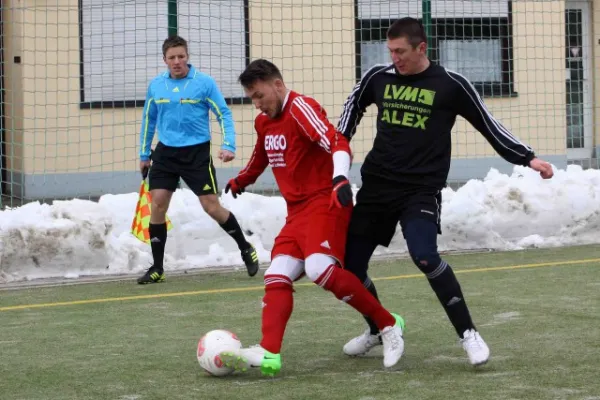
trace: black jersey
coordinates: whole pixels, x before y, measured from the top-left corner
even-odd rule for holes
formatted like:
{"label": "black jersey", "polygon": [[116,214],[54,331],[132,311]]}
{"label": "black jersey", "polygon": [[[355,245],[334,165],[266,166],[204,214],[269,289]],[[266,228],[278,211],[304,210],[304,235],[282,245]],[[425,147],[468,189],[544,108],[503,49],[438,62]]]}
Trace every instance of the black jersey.
{"label": "black jersey", "polygon": [[375,66],[366,73],[347,99],[337,128],[350,140],[369,105],[376,104],[378,109],[376,134],[373,147],[366,157],[361,171],[363,175],[372,175],[402,183],[423,185],[440,189],[445,186],[451,162],[451,131],[458,115],[463,117],[482,133],[495,150],[508,162],[519,165],[528,165],[534,154],[531,148],[522,143],[491,115],[473,86],[464,76],[432,63],[426,70],[418,74],[406,76],[398,74],[393,64]]}

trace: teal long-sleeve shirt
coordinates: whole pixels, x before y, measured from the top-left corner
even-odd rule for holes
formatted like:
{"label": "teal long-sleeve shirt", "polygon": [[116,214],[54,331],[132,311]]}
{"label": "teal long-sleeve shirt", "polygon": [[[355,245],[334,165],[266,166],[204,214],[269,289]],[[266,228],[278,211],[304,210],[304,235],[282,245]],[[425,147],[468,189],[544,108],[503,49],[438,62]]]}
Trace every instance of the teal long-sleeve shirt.
{"label": "teal long-sleeve shirt", "polygon": [[155,131],[158,130],[158,140],[166,146],[179,147],[188,146],[207,142],[211,140],[209,109],[215,114],[223,136],[222,149],[235,152],[235,129],[231,111],[228,106],[214,79],[210,76],[197,70],[189,64],[189,73],[185,78],[177,79],[172,79],[168,71],[154,78],[149,85],[143,111],[140,138],[140,157],[142,161],[149,160],[151,146]]}

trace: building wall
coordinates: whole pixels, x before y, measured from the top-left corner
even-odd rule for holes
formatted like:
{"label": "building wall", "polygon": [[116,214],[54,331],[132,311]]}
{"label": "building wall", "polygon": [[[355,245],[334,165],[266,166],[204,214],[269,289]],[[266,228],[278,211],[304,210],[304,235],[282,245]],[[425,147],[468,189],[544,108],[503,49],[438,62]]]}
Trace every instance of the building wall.
{"label": "building wall", "polygon": [[[5,61],[7,166],[14,171],[13,179],[16,183],[13,195],[27,198],[84,196],[133,191],[139,182],[138,167],[139,128],[142,108],[98,109],[84,110],[79,108],[80,92],[78,2],[74,0],[5,0]],[[251,58],[267,57],[280,66],[289,87],[314,97],[325,106],[332,121],[336,124],[344,101],[355,83],[354,8],[349,0],[305,0],[293,6],[276,7],[268,3],[249,1]],[[564,1],[514,1],[513,5],[514,61],[516,97],[485,99],[488,108],[513,133],[534,147],[538,154],[549,157],[560,166],[566,163],[565,153]],[[483,176],[492,165],[509,172],[512,167],[497,157],[487,142],[460,118],[454,132],[454,158],[450,179],[461,179]],[[247,162],[254,144],[253,119],[256,113],[252,105],[231,105],[236,124],[238,152],[235,162],[224,165],[216,160],[220,186]],[[366,115],[353,143],[356,163],[362,161],[373,140],[375,108]],[[594,63],[600,66],[597,45],[600,36],[599,0],[594,0]],[[221,140],[216,123],[213,127],[213,150],[218,150]],[[275,185],[269,172],[258,184],[268,187]],[[595,95],[600,94],[600,83],[595,82]],[[600,139],[600,128],[595,123],[596,139]],[[21,56],[21,64],[13,63],[14,56]],[[192,64],[197,55],[191,54]]]}

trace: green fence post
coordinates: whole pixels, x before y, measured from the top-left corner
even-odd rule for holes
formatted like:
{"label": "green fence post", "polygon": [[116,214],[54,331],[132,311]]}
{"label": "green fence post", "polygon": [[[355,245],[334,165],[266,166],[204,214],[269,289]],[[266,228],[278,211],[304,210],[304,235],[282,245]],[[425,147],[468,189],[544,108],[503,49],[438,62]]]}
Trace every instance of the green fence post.
{"label": "green fence post", "polygon": [[432,19],[431,4],[431,0],[422,0],[422,21],[429,44],[427,52],[428,57],[431,53],[430,47],[432,43],[431,39],[432,33]]}
{"label": "green fence post", "polygon": [[168,35],[173,36],[177,35],[178,29],[178,17],[177,4],[177,0],[168,0]]}

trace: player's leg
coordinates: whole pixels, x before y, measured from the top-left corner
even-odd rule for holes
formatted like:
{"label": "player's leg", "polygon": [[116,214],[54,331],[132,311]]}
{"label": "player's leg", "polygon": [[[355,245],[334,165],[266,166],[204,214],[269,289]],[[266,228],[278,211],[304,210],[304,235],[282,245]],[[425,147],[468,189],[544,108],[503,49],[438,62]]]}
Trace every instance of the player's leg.
{"label": "player's leg", "polygon": [[455,329],[472,365],[484,364],[489,359],[489,349],[477,331],[473,322],[460,285],[450,265],[440,258],[437,247],[437,236],[440,232],[439,227],[439,222],[441,199],[439,195],[428,196],[431,201],[424,195],[420,200],[417,196],[411,203],[401,220],[402,229],[411,258],[417,267],[423,272]]}
{"label": "player's leg", "polygon": [[247,241],[241,228],[234,214],[221,205],[216,194],[210,194],[206,195],[202,194],[199,197],[201,204],[206,213],[210,215],[221,227],[223,230],[235,240],[241,253],[242,259],[247,269],[248,275],[252,277],[257,274],[259,267],[258,253],[253,245]]}
{"label": "player's leg", "polygon": [[199,200],[205,212],[220,225],[222,229],[236,241],[249,275],[254,276],[258,272],[259,266],[258,255],[255,248],[246,239],[235,215],[221,205],[218,196],[218,185],[210,148],[210,142],[209,142],[190,147],[186,150],[190,154],[184,154],[185,169],[182,172],[182,177],[191,190],[199,197]]}
{"label": "player's leg", "polygon": [[263,374],[273,376],[281,370],[281,351],[285,330],[293,309],[293,282],[300,278],[304,272],[304,263],[301,252],[297,244],[293,224],[287,224],[276,239],[272,253],[272,261],[264,276],[265,286],[265,292],[262,302],[262,337],[260,345],[242,349],[236,352],[226,352],[221,355],[222,360],[228,365],[238,370],[243,371],[250,367],[260,368]]}
{"label": "player's leg", "polygon": [[[378,294],[375,285],[367,274],[369,262],[377,246],[371,237],[366,236],[349,231],[346,243],[345,269],[353,273],[362,283],[365,288],[379,301]],[[362,334],[352,339],[345,344],[342,351],[349,356],[355,356],[364,354],[374,347],[382,344],[379,329],[377,325],[370,317],[363,315],[368,327]]]}
{"label": "player's leg", "polygon": [[163,145],[159,143],[152,155],[152,165],[149,171],[149,189],[152,197],[151,214],[149,229],[150,242],[153,258],[153,265],[136,281],[140,284],[156,283],[165,281],[164,266],[164,256],[167,237],[167,232],[166,215],[171,199],[173,193],[177,187],[179,179],[178,167],[176,161],[172,156],[174,149]]}
{"label": "player's leg", "polygon": [[342,268],[346,241],[346,235],[351,209],[347,208],[328,210],[326,203],[323,207],[315,207],[311,210],[304,252],[306,256],[305,265],[306,276],[312,281],[323,288],[333,293],[335,297],[346,303],[362,314],[368,316],[374,321],[381,333],[384,349],[384,366],[389,367],[395,365],[403,354],[404,346],[402,335],[404,322],[400,316],[390,314],[364,286],[354,274]]}
{"label": "player's leg", "polygon": [[[388,204],[379,204],[387,198],[383,194],[382,188],[375,183],[365,179],[364,184],[357,197],[357,203],[352,213],[346,245],[345,268],[357,276],[370,293],[378,300],[378,295],[375,285],[367,273],[370,259],[378,245],[388,246],[396,231],[397,216],[393,215]],[[369,316],[363,316],[369,327],[360,335],[353,338],[344,345],[343,350],[346,355],[355,356],[364,354],[376,346],[382,344],[377,325]]]}

